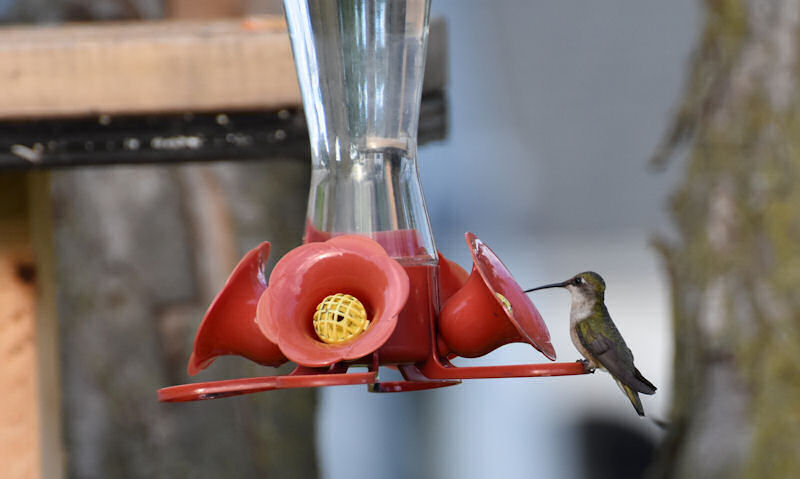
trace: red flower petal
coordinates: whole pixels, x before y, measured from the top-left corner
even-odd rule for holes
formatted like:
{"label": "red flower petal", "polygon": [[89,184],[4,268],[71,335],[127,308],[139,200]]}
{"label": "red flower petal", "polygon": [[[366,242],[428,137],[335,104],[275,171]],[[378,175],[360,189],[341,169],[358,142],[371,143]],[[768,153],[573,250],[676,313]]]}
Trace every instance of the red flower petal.
{"label": "red flower petal", "polygon": [[[274,268],[269,286],[259,301],[257,309],[257,323],[264,335],[279,346],[282,353],[291,360],[303,366],[316,367],[329,365],[341,361],[357,359],[368,355],[384,344],[394,330],[398,315],[408,298],[409,282],[404,270],[376,241],[355,234],[336,237],[322,243],[310,243],[297,247],[285,255]],[[327,344],[318,339],[313,329],[312,320],[316,306],[327,296],[336,293],[350,294],[360,300],[366,308],[370,324],[366,331],[351,340],[337,344]]]}
{"label": "red flower petal", "polygon": [[269,256],[270,246],[269,242],[264,242],[246,254],[235,268],[220,291],[207,310],[196,335],[192,354],[187,368],[190,375],[194,375],[212,363],[216,357],[223,355],[240,355],[263,365],[276,366],[284,363],[286,359],[275,344],[271,342],[262,334],[255,321],[258,300],[266,288],[263,267]]}
{"label": "red flower petal", "polygon": [[548,329],[536,307],[522,289],[502,262],[490,248],[472,233],[468,232],[465,236],[473,257],[474,264],[487,286],[498,303],[502,306],[501,300],[497,297],[496,292],[501,294],[511,303],[511,311],[503,308],[511,322],[522,336],[528,342],[550,359],[555,360],[557,355],[551,343]]}

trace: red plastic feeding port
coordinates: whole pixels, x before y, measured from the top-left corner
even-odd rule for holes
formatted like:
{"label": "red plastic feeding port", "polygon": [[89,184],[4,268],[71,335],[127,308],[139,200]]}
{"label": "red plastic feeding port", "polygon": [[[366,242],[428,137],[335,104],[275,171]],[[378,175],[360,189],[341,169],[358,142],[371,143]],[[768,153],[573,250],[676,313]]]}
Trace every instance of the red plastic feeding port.
{"label": "red plastic feeding port", "polygon": [[508,270],[492,250],[472,233],[467,233],[466,238],[474,263],[472,272],[465,286],[452,296],[442,310],[439,320],[439,332],[451,352],[464,357],[479,357],[503,345],[513,342],[528,342],[553,361],[557,356],[550,342],[549,331],[538,311]]}
{"label": "red plastic feeding port", "polygon": [[244,256],[233,271],[220,292],[210,305],[202,321],[197,333],[192,354],[187,368],[189,375],[194,375],[209,366],[216,357],[223,355],[239,355],[263,365],[276,366],[285,363],[286,359],[277,346],[263,335],[255,322],[257,302],[266,288],[266,281],[263,270],[270,253],[270,242],[263,242]]}
{"label": "red plastic feeding port", "polygon": [[[409,296],[409,279],[400,264],[390,258],[382,247],[374,241],[360,236],[348,235],[336,237],[321,243],[308,243],[289,252],[276,265],[270,278],[270,284],[258,303],[257,322],[263,335],[276,344],[291,361],[306,367],[321,367],[344,361],[352,361],[369,355],[386,342],[395,330],[398,316]],[[328,344],[319,339],[313,329],[311,319],[317,306],[324,298],[337,293],[345,293],[363,302],[370,318],[369,327],[359,336],[338,344]]]}

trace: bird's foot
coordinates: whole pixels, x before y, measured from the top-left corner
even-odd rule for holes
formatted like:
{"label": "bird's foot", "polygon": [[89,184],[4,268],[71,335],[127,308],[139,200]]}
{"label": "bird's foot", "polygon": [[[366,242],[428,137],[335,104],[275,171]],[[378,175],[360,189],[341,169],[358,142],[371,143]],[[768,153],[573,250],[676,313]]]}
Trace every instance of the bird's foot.
{"label": "bird's foot", "polygon": [[596,369],[588,360],[584,359],[580,359],[575,362],[577,362],[582,364],[584,369],[587,373],[594,373]]}

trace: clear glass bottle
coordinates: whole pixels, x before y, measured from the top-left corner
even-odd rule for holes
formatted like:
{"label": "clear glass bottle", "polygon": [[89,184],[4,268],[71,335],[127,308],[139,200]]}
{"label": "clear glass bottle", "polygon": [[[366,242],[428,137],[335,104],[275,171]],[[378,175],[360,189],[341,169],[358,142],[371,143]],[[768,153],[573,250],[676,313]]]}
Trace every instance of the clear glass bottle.
{"label": "clear glass bottle", "polygon": [[396,259],[406,265],[432,265],[437,263],[436,250],[416,165],[417,130],[428,28],[429,0],[284,0],[284,4],[309,132],[312,155],[312,172],[305,241],[317,241],[341,234],[362,234],[375,239]]}

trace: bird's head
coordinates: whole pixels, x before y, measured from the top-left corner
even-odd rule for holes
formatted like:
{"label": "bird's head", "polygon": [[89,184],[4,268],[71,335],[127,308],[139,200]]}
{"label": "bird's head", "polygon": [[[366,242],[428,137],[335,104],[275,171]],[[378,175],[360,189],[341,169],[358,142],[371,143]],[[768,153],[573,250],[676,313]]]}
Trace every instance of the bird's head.
{"label": "bird's head", "polygon": [[557,287],[562,287],[567,289],[573,297],[579,297],[587,299],[598,299],[602,301],[604,299],[605,283],[602,277],[598,274],[591,271],[587,271],[578,274],[567,280],[562,282],[549,284],[526,290],[526,293],[538,290]]}

